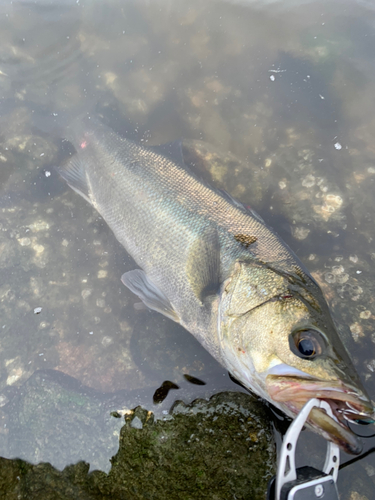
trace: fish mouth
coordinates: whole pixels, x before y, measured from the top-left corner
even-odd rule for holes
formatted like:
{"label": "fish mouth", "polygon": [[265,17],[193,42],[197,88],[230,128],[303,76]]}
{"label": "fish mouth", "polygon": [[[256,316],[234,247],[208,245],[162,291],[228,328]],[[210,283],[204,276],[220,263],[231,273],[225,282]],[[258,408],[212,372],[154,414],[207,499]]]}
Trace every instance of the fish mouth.
{"label": "fish mouth", "polygon": [[348,422],[365,424],[374,422],[374,409],[370,400],[359,390],[340,381],[324,381],[316,379],[290,376],[267,375],[266,384],[269,395],[274,402],[287,407],[292,416],[297,415],[306,402],[312,398],[316,398],[327,402],[330,406],[333,414],[333,419],[323,409],[313,408],[306,423],[324,437],[340,446],[345,452],[356,455],[362,452],[362,444],[358,437],[348,427]]}

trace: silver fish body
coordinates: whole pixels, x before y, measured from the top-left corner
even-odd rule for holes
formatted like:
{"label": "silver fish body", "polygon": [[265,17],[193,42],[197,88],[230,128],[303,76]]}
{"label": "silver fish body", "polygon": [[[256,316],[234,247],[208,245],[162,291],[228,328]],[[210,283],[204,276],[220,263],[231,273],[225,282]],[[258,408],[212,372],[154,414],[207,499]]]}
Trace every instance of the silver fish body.
{"label": "silver fish body", "polygon": [[[202,181],[180,161],[171,160],[167,149],[146,148],[120,136],[95,117],[87,117],[73,125],[70,134],[77,153],[57,170],[70,186],[94,206],[108,224],[117,238],[141,268],[123,274],[122,281],[150,308],[158,311],[182,325],[195,336],[210,353],[246,386],[293,416],[306,400],[321,393],[321,397],[334,402],[338,420],[324,430],[324,419],[312,418],[310,425],[354,454],[359,451],[359,443],[344,426],[344,420],[372,419],[373,407],[362,387],[348,355],[337,333],[324,298],[317,284],[291,250],[257,214],[224,192],[214,189]],[[290,394],[290,384],[301,397],[296,398]],[[350,405],[345,405],[349,395]]]}

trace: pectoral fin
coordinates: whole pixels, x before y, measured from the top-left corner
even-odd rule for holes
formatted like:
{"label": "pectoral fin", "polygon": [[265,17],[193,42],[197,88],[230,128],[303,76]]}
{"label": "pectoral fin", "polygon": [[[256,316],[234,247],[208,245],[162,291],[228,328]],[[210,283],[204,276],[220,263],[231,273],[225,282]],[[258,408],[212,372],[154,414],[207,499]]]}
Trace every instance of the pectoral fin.
{"label": "pectoral fin", "polygon": [[180,319],[170,302],[163,292],[157,288],[157,287],[142,270],[136,269],[123,274],[121,280],[125,286],[131,290],[134,294],[138,296],[147,307],[158,312],[175,321],[180,323]]}
{"label": "pectoral fin", "polygon": [[203,304],[208,299],[218,293],[221,281],[220,276],[220,248],[218,235],[216,230],[209,228],[199,237],[195,240],[190,249],[188,261],[186,267],[187,275],[193,291],[196,296]]}

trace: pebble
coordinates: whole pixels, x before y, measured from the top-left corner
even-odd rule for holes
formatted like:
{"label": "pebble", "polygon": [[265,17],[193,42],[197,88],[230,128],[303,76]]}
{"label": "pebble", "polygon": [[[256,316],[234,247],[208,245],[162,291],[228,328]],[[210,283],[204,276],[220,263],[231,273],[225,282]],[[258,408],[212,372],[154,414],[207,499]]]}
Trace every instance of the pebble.
{"label": "pebble", "polygon": [[332,269],[332,273],[335,275],[339,275],[343,273],[344,272],[344,268],[341,264],[340,266],[333,266]]}
{"label": "pebble", "polygon": [[314,176],[310,174],[309,173],[302,181],[302,186],[309,188],[314,186],[316,182],[316,180]]}
{"label": "pebble", "polygon": [[340,284],[346,283],[349,279],[349,274],[345,273],[336,276],[336,282]]}
{"label": "pebble", "polygon": [[92,291],[91,289],[84,289],[83,291],[82,289],[81,295],[83,299],[85,299],[89,297],[91,295]]}
{"label": "pebble", "polygon": [[131,427],[137,429],[142,429],[143,427],[142,421],[141,421],[139,417],[135,416],[132,420],[130,424]]}
{"label": "pebble", "polygon": [[29,246],[31,243],[31,239],[27,237],[25,237],[17,239],[18,243],[22,246]]}
{"label": "pebble", "polygon": [[330,272],[326,272],[324,276],[326,282],[331,284],[336,282],[336,278],[334,274]]}
{"label": "pebble", "polygon": [[310,232],[310,229],[306,228],[301,226],[302,227],[297,227],[293,228],[293,236],[298,240],[302,240],[306,239],[306,238]]}
{"label": "pebble", "polygon": [[104,336],[101,342],[103,346],[107,347],[108,346],[113,343],[113,338],[108,336]]}
{"label": "pebble", "polygon": [[371,311],[367,310],[360,312],[360,318],[363,319],[368,319],[370,318],[372,314]]}
{"label": "pebble", "polygon": [[30,225],[29,228],[33,230],[35,232],[44,231],[42,230],[47,230],[51,227],[50,226],[46,221],[40,220],[39,220]]}
{"label": "pebble", "polygon": [[265,167],[268,168],[271,166],[272,162],[273,161],[269,158],[268,157],[265,161]]}
{"label": "pebble", "polygon": [[356,341],[358,341],[360,337],[363,337],[364,335],[363,330],[361,326],[358,322],[356,322],[349,326],[353,339]]}

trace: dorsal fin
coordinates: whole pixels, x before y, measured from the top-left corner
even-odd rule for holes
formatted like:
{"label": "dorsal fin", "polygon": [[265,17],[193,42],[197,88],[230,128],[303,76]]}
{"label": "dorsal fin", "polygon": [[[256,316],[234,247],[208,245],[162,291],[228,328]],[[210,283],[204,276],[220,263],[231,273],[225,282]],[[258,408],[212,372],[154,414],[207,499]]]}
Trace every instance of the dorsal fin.
{"label": "dorsal fin", "polygon": [[264,221],[258,213],[248,205],[246,205],[233,197],[230,193],[223,189],[218,189],[218,190],[223,197],[233,205],[240,209],[249,213],[259,221],[259,222],[264,223]]}
{"label": "dorsal fin", "polygon": [[160,145],[147,147],[156,153],[161,155],[181,165],[186,167],[183,156],[182,146],[182,142],[183,141],[180,140]]}

